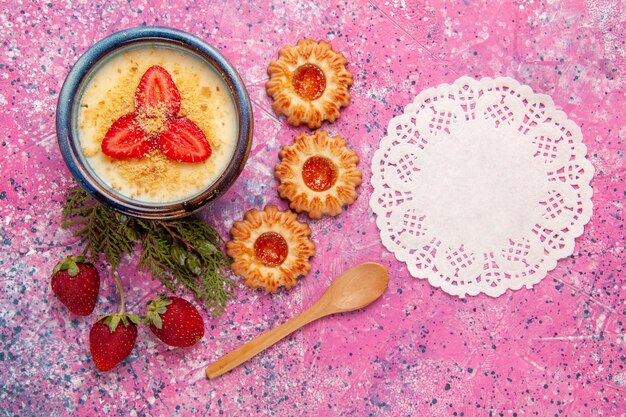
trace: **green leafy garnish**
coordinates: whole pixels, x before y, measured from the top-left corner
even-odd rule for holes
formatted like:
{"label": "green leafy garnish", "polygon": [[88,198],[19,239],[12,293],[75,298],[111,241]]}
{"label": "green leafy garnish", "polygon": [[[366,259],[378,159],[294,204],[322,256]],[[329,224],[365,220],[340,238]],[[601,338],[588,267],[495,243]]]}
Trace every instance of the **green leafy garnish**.
{"label": "green leafy garnish", "polygon": [[224,310],[228,301],[233,298],[236,285],[226,274],[229,264],[228,259],[222,250],[223,242],[218,233],[209,225],[195,217],[167,221],[139,219],[123,215],[98,203],[83,189],[76,187],[67,190],[63,209],[61,227],[74,229],[74,235],[80,238],[92,258],[97,260],[101,254],[115,271],[123,255],[133,253],[135,249],[140,249],[139,268],[151,272],[153,279],[157,278],[174,293],[182,287],[192,292],[197,299],[202,302],[212,316],[219,316]]}

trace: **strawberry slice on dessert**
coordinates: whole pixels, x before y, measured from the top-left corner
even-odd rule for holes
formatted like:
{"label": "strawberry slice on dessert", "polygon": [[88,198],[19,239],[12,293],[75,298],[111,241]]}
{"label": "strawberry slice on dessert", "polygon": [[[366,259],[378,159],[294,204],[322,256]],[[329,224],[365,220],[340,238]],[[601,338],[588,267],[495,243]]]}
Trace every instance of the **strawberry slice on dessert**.
{"label": "strawberry slice on dessert", "polygon": [[101,147],[104,154],[110,157],[119,159],[136,158],[140,158],[150,152],[153,147],[153,143],[148,137],[145,132],[140,126],[134,113],[129,113],[116,120],[107,132],[102,143]]}
{"label": "strawberry slice on dessert", "polygon": [[210,145],[206,137],[200,128],[192,121],[184,116],[168,119],[156,138],[157,144],[161,152],[171,159],[181,162],[200,162],[209,158],[212,152]]}
{"label": "strawberry slice on dessert", "polygon": [[156,65],[149,68],[142,77],[135,92],[135,105],[136,112],[147,117],[156,117],[166,119],[175,115],[179,112],[181,105],[181,98],[180,93],[168,71],[160,66]]}

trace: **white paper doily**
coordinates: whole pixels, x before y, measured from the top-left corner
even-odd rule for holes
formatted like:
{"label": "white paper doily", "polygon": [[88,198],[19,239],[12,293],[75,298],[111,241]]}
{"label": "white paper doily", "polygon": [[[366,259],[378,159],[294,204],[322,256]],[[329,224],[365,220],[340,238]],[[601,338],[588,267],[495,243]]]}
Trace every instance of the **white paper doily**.
{"label": "white paper doily", "polygon": [[372,183],[374,190],[369,203],[375,213],[383,244],[401,261],[405,262],[412,277],[428,279],[432,285],[459,297],[484,293],[495,298],[509,289],[530,288],[555,267],[557,260],[573,253],[574,239],[582,234],[584,224],[590,220],[593,167],[587,159],[580,128],[562,112],[557,110],[549,96],[533,93],[531,88],[509,78],[484,78],[479,81],[464,76],[451,85],[445,84],[421,92],[400,116],[393,118],[372,160]]}

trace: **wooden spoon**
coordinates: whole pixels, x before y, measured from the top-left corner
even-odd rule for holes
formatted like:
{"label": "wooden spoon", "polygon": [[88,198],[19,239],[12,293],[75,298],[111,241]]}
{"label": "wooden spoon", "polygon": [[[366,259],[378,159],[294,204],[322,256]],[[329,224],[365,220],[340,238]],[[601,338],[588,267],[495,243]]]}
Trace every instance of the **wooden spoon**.
{"label": "wooden spoon", "polygon": [[380,297],[388,286],[388,270],[380,264],[368,262],[360,264],[348,270],[335,279],[319,300],[304,312],[281,325],[254,339],[235,350],[227,354],[206,368],[206,374],[209,379],[213,379],[225,373],[246,361],[291,333],[303,326],[319,318],[335,313],[352,311],[365,307]]}

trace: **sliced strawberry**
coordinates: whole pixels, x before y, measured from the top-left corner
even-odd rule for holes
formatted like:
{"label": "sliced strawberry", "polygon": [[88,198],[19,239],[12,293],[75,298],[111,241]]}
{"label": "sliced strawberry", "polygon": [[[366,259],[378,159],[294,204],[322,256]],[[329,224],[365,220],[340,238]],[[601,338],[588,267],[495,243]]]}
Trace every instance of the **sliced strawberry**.
{"label": "sliced strawberry", "polygon": [[177,114],[180,109],[181,96],[171,76],[167,70],[160,66],[155,65],[149,68],[142,77],[135,92],[136,111],[148,117],[153,117],[168,118]]}
{"label": "sliced strawberry", "polygon": [[158,147],[165,155],[171,159],[182,162],[200,162],[206,160],[211,155],[212,151],[209,143],[206,137],[202,131],[194,122],[187,118],[183,117],[177,117],[168,120],[156,138]]}
{"label": "sliced strawberry", "polygon": [[139,124],[136,117],[135,113],[129,113],[115,121],[107,132],[101,145],[103,153],[108,156],[119,159],[134,158],[140,158],[149,152],[152,148],[153,144]]}

